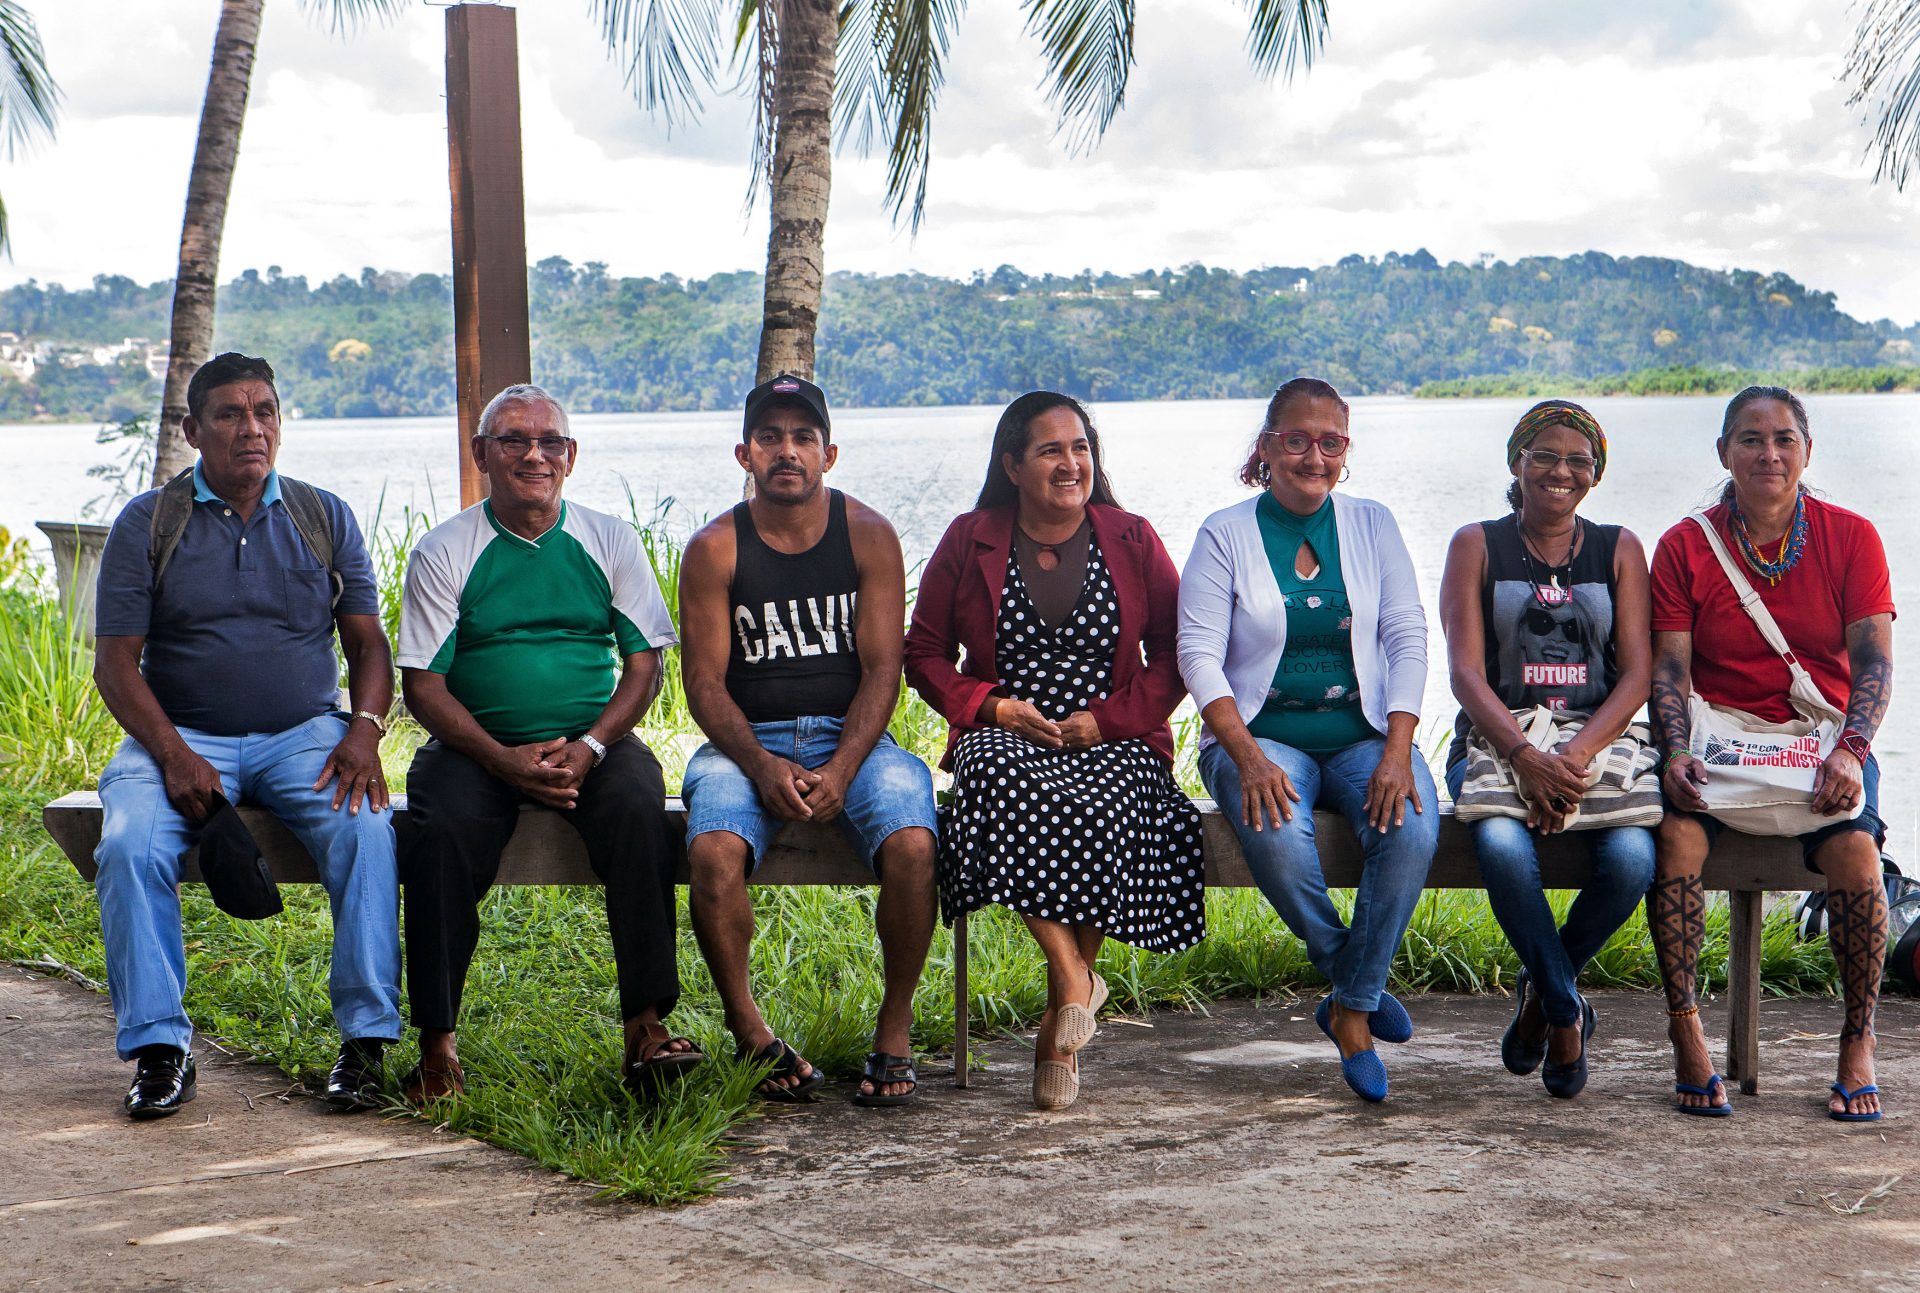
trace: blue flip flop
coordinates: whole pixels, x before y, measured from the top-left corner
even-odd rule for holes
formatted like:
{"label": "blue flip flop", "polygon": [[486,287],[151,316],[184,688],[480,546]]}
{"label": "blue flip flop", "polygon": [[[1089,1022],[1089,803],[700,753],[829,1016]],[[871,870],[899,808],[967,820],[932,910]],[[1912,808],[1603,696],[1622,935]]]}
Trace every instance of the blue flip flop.
{"label": "blue flip flop", "polygon": [[[1342,1076],[1351,1089],[1364,1100],[1374,1103],[1384,1102],[1388,1094],[1388,1077],[1384,1064],[1373,1050],[1367,1050],[1340,1057]],[[1330,1012],[1331,996],[1322,999],[1315,1011],[1315,1021],[1327,1038],[1338,1046],[1330,1027]]]}
{"label": "blue flip flop", "polygon": [[[1715,1088],[1720,1087],[1724,1095],[1724,1080],[1721,1074],[1713,1073],[1702,1087],[1675,1081],[1674,1088],[1676,1094],[1698,1095],[1711,1100]],[[1676,1111],[1685,1115],[1708,1117],[1729,1117],[1734,1111],[1730,1103],[1710,1104],[1704,1106],[1674,1105]]]}
{"label": "blue flip flop", "polygon": [[[1829,1109],[1827,1114],[1832,1120],[1847,1122],[1868,1122],[1877,1121],[1882,1118],[1882,1111],[1878,1110],[1865,1113],[1855,1113],[1844,1110],[1836,1111]],[[1850,1092],[1837,1080],[1830,1087],[1830,1091],[1841,1096],[1844,1103],[1850,1103],[1856,1097],[1869,1094],[1878,1094],[1879,1090],[1876,1084],[1868,1083]]]}
{"label": "blue flip flop", "polygon": [[1377,1008],[1369,1015],[1369,1030],[1374,1039],[1398,1045],[1409,1041],[1414,1034],[1414,1026],[1409,1014],[1403,1005],[1388,992],[1382,990]]}

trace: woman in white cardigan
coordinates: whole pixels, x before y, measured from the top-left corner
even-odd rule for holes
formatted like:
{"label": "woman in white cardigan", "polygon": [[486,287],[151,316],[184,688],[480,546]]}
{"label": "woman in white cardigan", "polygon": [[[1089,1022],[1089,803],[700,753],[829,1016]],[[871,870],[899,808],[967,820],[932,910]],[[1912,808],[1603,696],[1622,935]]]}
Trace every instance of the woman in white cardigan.
{"label": "woman in white cardigan", "polygon": [[[1371,1041],[1405,1042],[1412,1034],[1411,1018],[1385,988],[1390,966],[1420,896],[1438,836],[1437,796],[1431,774],[1412,746],[1426,674],[1426,623],[1410,558],[1391,513],[1378,502],[1335,494],[1350,445],[1348,407],[1330,384],[1298,377],[1276,391],[1240,479],[1261,494],[1209,516],[1201,528],[1180,582],[1180,671],[1205,720],[1199,769],[1209,792],[1232,821],[1255,881],[1333,987],[1314,1017],[1339,1048],[1343,1078],[1363,1099],[1384,1100],[1389,1081]],[[1329,899],[1314,837],[1313,809],[1323,803],[1349,818],[1366,858],[1349,928]]]}

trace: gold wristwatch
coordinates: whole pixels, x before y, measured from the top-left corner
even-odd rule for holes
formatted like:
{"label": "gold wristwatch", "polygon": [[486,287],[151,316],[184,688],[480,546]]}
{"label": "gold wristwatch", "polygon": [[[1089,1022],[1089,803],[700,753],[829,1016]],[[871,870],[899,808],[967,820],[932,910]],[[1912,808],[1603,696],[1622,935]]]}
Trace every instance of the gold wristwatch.
{"label": "gold wristwatch", "polygon": [[388,731],[388,726],[384,717],[371,711],[356,710],[352,712],[351,718],[364,718],[371,722],[380,736],[384,738]]}

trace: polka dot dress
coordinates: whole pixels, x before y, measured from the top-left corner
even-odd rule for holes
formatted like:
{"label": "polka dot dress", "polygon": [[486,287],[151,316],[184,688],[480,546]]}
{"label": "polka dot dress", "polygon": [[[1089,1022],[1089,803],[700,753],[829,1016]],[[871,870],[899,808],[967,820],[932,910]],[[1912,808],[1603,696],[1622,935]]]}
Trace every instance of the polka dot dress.
{"label": "polka dot dress", "polygon": [[[1205,934],[1200,817],[1157,754],[1141,739],[1105,742],[1088,749],[1047,750],[1004,728],[992,727],[965,734],[955,746],[953,798],[943,810],[939,889],[946,920],[994,903],[1043,919],[1098,928],[1107,936],[1151,951],[1173,951],[1193,945]],[[996,632],[995,662],[1009,692],[1058,722],[1108,694],[1119,627],[1118,603],[1111,578],[1096,545],[1090,548],[1081,597],[1062,623],[1049,629],[1032,606],[1015,559],[1010,557]]]}

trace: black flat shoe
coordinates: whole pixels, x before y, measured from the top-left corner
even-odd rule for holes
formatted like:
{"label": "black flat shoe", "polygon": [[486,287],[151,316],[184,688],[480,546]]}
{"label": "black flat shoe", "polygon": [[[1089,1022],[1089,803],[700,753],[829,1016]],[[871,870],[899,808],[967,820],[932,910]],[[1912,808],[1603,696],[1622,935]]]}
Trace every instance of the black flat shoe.
{"label": "black flat shoe", "polygon": [[1523,969],[1516,978],[1516,1005],[1513,1018],[1501,1041],[1501,1058],[1508,1071],[1517,1075],[1526,1075],[1535,1071],[1545,1059],[1548,1047],[1545,1035],[1536,1043],[1525,1040],[1520,1033],[1521,1019],[1527,1005],[1530,986],[1529,976]]}
{"label": "black flat shoe", "polygon": [[1581,1050],[1577,1060],[1566,1065],[1547,1060],[1542,1069],[1543,1084],[1550,1095],[1558,1098],[1571,1099],[1583,1090],[1588,1078],[1587,1044],[1593,1034],[1598,1016],[1589,1002],[1581,996],[1582,1021],[1581,1028]]}
{"label": "black flat shoe", "polygon": [[383,1039],[353,1039],[344,1042],[325,1086],[324,1099],[335,1109],[345,1112],[374,1108],[379,1105],[384,1073],[382,1055],[387,1042]]}
{"label": "black flat shoe", "polygon": [[127,1113],[136,1120],[149,1120],[170,1116],[196,1096],[197,1071],[192,1055],[170,1046],[157,1045],[144,1048],[136,1057],[136,1075],[123,1103]]}

